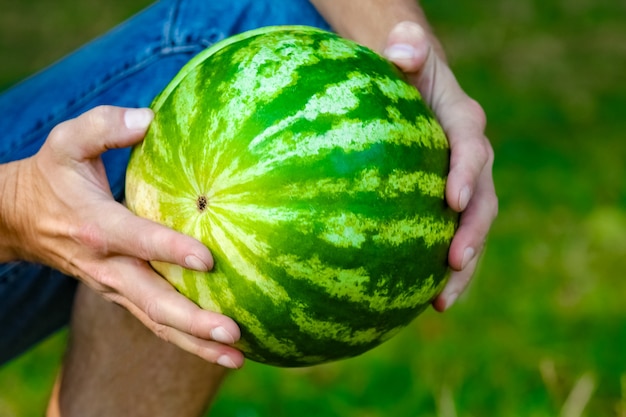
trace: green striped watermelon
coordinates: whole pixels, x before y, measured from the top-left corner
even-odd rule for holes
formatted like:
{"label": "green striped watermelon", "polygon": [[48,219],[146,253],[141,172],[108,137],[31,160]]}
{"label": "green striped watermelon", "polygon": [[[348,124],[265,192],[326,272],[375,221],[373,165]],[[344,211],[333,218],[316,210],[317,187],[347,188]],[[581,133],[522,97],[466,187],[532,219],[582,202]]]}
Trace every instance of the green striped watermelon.
{"label": "green striped watermelon", "polygon": [[143,143],[134,149],[127,171],[127,204],[139,215],[167,225],[202,241],[214,254],[215,269],[203,274],[156,261],[152,266],[181,292],[204,308],[231,316],[241,327],[242,339],[237,345],[251,360],[281,366],[306,366],[358,355],[382,343],[412,321],[444,286],[447,275],[447,252],[458,222],[458,215],[445,205],[444,191],[449,164],[449,147],[443,132],[417,91],[392,64],[370,50],[331,33],[308,27],[288,26],[257,29],[221,41],[195,57],[153,102],[156,115]]}

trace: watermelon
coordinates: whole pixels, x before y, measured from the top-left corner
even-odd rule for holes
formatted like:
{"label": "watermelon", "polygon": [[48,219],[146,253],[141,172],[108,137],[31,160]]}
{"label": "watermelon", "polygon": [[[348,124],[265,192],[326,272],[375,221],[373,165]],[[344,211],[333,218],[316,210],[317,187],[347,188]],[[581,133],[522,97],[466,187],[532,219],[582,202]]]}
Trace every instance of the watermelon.
{"label": "watermelon", "polygon": [[458,223],[458,215],[446,205],[444,195],[450,153],[446,136],[419,94],[395,66],[371,50],[329,32],[301,25],[259,28],[218,42],[191,60],[152,103],[156,115],[143,142],[133,149],[127,171],[126,194],[128,207],[137,214],[199,239],[213,252],[215,267],[205,274],[162,262],[152,262],[152,266],[181,293],[203,308],[230,316],[241,326],[241,340],[235,345],[251,360],[278,366],[307,366],[356,356],[386,341],[412,321],[441,290],[448,276],[447,252]]}

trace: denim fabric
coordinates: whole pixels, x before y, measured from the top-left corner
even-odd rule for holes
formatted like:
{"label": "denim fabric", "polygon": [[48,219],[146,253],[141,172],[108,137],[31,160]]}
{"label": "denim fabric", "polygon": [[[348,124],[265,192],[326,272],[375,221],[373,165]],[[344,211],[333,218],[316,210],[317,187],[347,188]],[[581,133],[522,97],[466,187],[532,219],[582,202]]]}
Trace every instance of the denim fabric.
{"label": "denim fabric", "polygon": [[[0,94],[0,163],[26,158],[36,153],[53,127],[100,104],[134,107],[148,106],[156,95],[189,59],[206,47],[227,36],[257,27],[284,24],[300,24],[330,28],[307,0],[275,1],[271,0],[166,0],[156,3],[117,27],[46,69]],[[68,322],[76,281],[49,268],[24,262],[0,265],[0,365],[14,357]],[[123,196],[124,176],[129,149],[108,151],[103,156],[113,194],[119,201]]]}

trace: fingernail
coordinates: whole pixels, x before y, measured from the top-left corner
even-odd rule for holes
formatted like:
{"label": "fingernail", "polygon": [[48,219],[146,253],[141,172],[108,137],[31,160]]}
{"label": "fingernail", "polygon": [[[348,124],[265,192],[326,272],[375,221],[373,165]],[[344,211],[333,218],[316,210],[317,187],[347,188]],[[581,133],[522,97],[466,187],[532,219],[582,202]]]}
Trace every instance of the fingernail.
{"label": "fingernail", "polygon": [[135,130],[146,129],[149,125],[153,119],[153,112],[148,109],[127,109],[124,115],[125,124],[128,129]]}
{"label": "fingernail", "polygon": [[392,45],[385,49],[384,54],[388,59],[393,60],[397,60],[412,59],[416,54],[415,48],[412,45],[404,43],[397,43]]}
{"label": "fingernail", "polygon": [[234,337],[223,327],[222,328],[221,326],[216,328],[211,331],[211,336],[214,341],[225,344],[233,344],[235,341]]}
{"label": "fingernail", "polygon": [[448,309],[455,303],[458,298],[459,294],[458,292],[453,292],[448,295],[447,295],[445,303],[444,311]]}
{"label": "fingernail", "polygon": [[471,194],[470,190],[468,186],[464,186],[461,191],[459,197],[459,207],[461,211],[465,210],[469,202]]}
{"label": "fingernail", "polygon": [[209,267],[195,255],[188,255],[185,259],[185,263],[187,267],[193,270],[204,272],[209,270]]}
{"label": "fingernail", "polygon": [[464,252],[462,262],[461,269],[465,269],[466,267],[473,258],[475,254],[475,252],[473,248],[469,247],[464,250]]}
{"label": "fingernail", "polygon": [[221,365],[221,366],[232,369],[237,369],[237,367],[231,358],[230,358],[226,355],[221,355],[217,360],[217,364]]}

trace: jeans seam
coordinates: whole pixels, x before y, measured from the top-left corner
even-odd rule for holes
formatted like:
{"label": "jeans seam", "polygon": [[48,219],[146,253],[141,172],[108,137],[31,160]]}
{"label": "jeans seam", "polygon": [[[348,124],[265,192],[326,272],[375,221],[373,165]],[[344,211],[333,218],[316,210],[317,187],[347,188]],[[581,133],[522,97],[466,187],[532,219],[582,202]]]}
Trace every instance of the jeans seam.
{"label": "jeans seam", "polygon": [[176,0],[174,4],[170,9],[168,19],[164,25],[163,30],[161,46],[161,50],[163,51],[170,47],[174,46],[173,36],[172,32],[176,22],[179,12],[181,5],[181,0]]}
{"label": "jeans seam", "polygon": [[197,48],[198,52],[214,43],[220,38],[218,30],[210,34],[208,38],[204,36],[195,37],[190,34],[188,34],[183,41],[176,41],[175,31],[181,24],[180,20],[184,12],[183,8],[185,7],[184,0],[177,0],[171,9],[168,21],[165,23],[164,27],[162,47],[162,52],[166,55],[173,53],[179,53],[181,50],[185,52],[187,48],[191,51]]}

